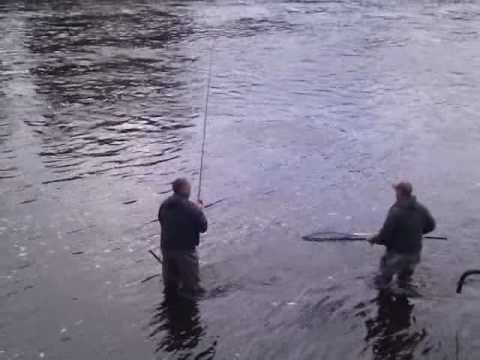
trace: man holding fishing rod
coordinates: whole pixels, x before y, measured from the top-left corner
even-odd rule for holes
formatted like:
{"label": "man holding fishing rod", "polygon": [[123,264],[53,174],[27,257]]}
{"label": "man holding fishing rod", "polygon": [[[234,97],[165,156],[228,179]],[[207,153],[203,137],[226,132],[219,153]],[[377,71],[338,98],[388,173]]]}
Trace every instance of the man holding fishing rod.
{"label": "man holding fishing rod", "polygon": [[[159,210],[158,217],[161,227],[161,248],[163,257],[162,268],[164,284],[166,292],[173,290],[190,299],[202,294],[204,290],[200,287],[199,264],[196,248],[199,244],[200,233],[206,233],[208,225],[207,220],[203,212],[204,207],[201,196],[205,151],[206,145],[208,110],[210,88],[213,57],[213,44],[211,44],[207,87],[205,95],[205,105],[199,174],[197,203],[190,201],[191,186],[187,179],[181,178],[177,179],[172,183],[173,195],[163,202]],[[151,252],[153,256],[158,257]]]}
{"label": "man holding fishing rod", "polygon": [[399,285],[404,286],[409,282],[417,265],[420,261],[422,246],[422,237],[435,229],[435,221],[427,208],[416,200],[415,196],[413,196],[413,186],[408,182],[401,182],[393,186],[396,194],[396,201],[389,211],[386,219],[382,228],[378,234],[368,239],[371,244],[378,244],[386,246],[386,254],[381,258],[380,271],[375,280],[375,284],[381,288],[388,286],[392,280],[393,276],[397,275]]}
{"label": "man holding fishing rod", "polygon": [[200,199],[197,204],[189,200],[191,192],[191,186],[187,179],[179,178],[172,183],[173,194],[161,204],[158,215],[158,219],[161,226],[161,246],[163,258],[162,268],[165,291],[177,291],[181,294],[191,298],[201,294],[204,290],[200,287],[199,268],[199,263],[196,248],[199,244],[200,233],[206,232],[208,225],[207,220],[203,212],[203,204]]}

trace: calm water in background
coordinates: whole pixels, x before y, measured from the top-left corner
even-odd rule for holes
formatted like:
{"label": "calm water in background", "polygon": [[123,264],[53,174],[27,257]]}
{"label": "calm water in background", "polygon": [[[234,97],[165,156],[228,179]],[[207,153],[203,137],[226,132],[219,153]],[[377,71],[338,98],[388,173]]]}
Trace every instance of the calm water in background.
{"label": "calm water in background", "polygon": [[[479,91],[480,77],[480,5],[473,1],[371,1],[332,2],[207,1],[1,1],[0,11],[0,359],[477,359],[480,353],[479,283],[471,282],[460,297],[454,294],[455,282],[463,269],[479,267],[480,153]],[[209,47],[214,46],[204,190],[206,203],[226,199],[206,211],[212,225],[200,248],[203,280],[209,297],[197,303],[164,299],[158,277],[144,281],[161,270],[146,250],[158,247],[158,226],[154,221],[159,202],[167,196],[170,180],[181,174],[197,180]],[[406,177],[415,184],[419,197],[431,208],[439,223],[438,233],[449,235],[449,242],[426,242],[423,260],[415,279],[422,297],[409,300],[384,297],[369,286],[382,250],[359,244],[318,244],[301,242],[300,235],[317,230],[371,231],[379,227],[392,198],[390,182]]]}

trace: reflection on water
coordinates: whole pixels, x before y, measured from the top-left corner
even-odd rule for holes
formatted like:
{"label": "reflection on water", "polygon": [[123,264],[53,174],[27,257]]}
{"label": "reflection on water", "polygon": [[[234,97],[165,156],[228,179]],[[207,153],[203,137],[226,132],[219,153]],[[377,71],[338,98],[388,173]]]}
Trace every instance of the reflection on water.
{"label": "reflection on water", "polygon": [[414,306],[406,296],[397,296],[388,291],[380,291],[375,301],[378,307],[376,316],[365,321],[367,332],[365,340],[370,346],[375,360],[410,360],[414,359],[414,353],[418,345],[426,338],[427,334],[425,329],[415,330],[415,319],[412,315]]}
{"label": "reflection on water", "polygon": [[[42,148],[38,153],[46,169],[51,170],[51,175],[44,179],[43,184],[81,179],[88,176],[106,173],[124,178],[153,174],[156,168],[162,169],[162,164],[179,158],[179,152],[183,147],[183,136],[177,131],[193,126],[191,85],[196,81],[191,77],[196,59],[176,45],[193,32],[188,14],[177,15],[160,9],[146,9],[135,12],[123,12],[109,6],[94,7],[93,11],[87,11],[42,15],[40,5],[35,16],[26,16],[21,28],[26,47],[30,55],[25,74],[30,74],[35,96],[44,100],[48,106],[42,106],[37,114],[25,118],[24,123],[32,129]],[[8,52],[4,62],[7,71],[24,59],[20,53]],[[24,84],[11,81],[12,86],[22,95],[26,96]],[[0,141],[9,135],[0,133]],[[170,47],[166,53],[164,47]]]}
{"label": "reflection on water", "polygon": [[204,340],[208,339],[205,326],[203,325],[197,301],[187,299],[180,297],[174,293],[166,293],[164,300],[154,311],[154,315],[149,325],[151,329],[149,336],[156,344],[155,353],[173,353],[176,359],[213,359],[215,354],[216,344],[216,340],[203,347]]}
{"label": "reflection on water", "polygon": [[[161,11],[151,11],[146,13],[112,15],[99,13],[76,14],[70,16],[34,18],[29,27],[29,48],[32,53],[43,55],[31,72],[35,77],[36,92],[48,99],[50,106],[42,115],[42,119],[27,122],[42,139],[43,149],[40,154],[46,167],[51,169],[56,179],[44,181],[49,183],[109,172],[124,177],[151,172],[156,165],[176,159],[182,147],[182,140],[174,130],[192,126],[189,116],[192,107],[182,94],[189,84],[185,83],[179,75],[190,71],[191,59],[175,51],[160,57],[158,51],[173,41],[178,41],[191,31],[178,17]],[[151,29],[148,24],[156,24]]]}

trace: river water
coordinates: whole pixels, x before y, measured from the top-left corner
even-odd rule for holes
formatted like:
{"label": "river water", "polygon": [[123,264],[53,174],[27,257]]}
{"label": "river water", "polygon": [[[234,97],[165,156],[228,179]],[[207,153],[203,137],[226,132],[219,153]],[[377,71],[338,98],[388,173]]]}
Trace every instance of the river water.
{"label": "river water", "polygon": [[[479,266],[480,169],[477,165],[480,148],[480,47],[480,4],[474,1],[129,1],[0,1],[0,359],[477,359],[480,353],[478,304],[480,284],[471,281],[460,296],[455,294],[455,283],[462,271]],[[213,57],[203,198],[208,203],[224,200],[206,210],[211,226],[200,247],[202,279],[209,294],[197,303],[164,299],[158,275],[160,268],[146,250],[158,248],[159,229],[155,219],[158,206],[168,193],[170,181],[181,174],[197,181],[210,48]],[[438,221],[438,234],[449,235],[449,242],[425,241],[423,260],[414,279],[422,297],[406,299],[381,296],[370,285],[383,250],[358,243],[306,243],[300,236],[317,230],[372,231],[378,228],[393,197],[390,184],[400,178],[413,181],[419,199],[429,206]]]}

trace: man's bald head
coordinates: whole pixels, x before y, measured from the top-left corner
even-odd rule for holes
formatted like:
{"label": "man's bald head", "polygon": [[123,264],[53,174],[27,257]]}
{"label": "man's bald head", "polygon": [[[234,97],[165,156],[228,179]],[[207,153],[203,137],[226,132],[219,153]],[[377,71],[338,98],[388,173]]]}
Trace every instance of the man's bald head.
{"label": "man's bald head", "polygon": [[412,196],[413,192],[413,187],[411,183],[406,181],[403,181],[393,185],[393,187],[396,193],[397,199],[404,199],[409,198]]}
{"label": "man's bald head", "polygon": [[186,197],[190,197],[191,190],[191,186],[189,182],[186,178],[179,178],[172,182],[172,189],[175,194],[180,195]]}

